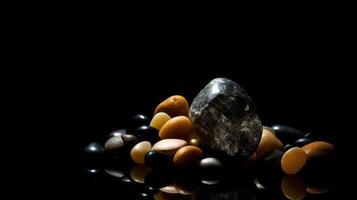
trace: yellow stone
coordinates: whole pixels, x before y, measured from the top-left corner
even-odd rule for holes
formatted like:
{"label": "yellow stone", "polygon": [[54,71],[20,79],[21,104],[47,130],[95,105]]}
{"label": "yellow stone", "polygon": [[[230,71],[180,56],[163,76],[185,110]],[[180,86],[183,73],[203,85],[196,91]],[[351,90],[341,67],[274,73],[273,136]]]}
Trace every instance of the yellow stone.
{"label": "yellow stone", "polygon": [[158,130],[160,130],[163,125],[169,120],[172,118],[167,114],[163,112],[158,112],[160,113],[155,114],[150,123],[150,126]]}
{"label": "yellow stone", "polygon": [[142,141],[134,146],[131,150],[130,155],[133,161],[139,164],[145,164],[145,159],[144,159],[146,154],[151,150],[151,143],[147,141]]}

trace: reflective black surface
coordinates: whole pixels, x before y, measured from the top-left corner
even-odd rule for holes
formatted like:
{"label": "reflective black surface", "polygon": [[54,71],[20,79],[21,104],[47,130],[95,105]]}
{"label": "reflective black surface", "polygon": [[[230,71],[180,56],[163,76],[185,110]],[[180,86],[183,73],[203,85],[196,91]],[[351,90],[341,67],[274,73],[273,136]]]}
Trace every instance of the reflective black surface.
{"label": "reflective black surface", "polygon": [[[73,5],[29,8],[18,6],[6,20],[11,27],[5,29],[12,35],[4,39],[12,44],[6,49],[6,53],[11,54],[11,64],[4,66],[11,71],[9,81],[4,81],[5,99],[10,98],[11,104],[4,103],[4,107],[10,110],[6,118],[12,120],[9,131],[3,129],[2,142],[6,150],[4,190],[15,192],[64,192],[105,193],[110,192],[134,198],[141,192],[147,192],[143,185],[130,180],[130,160],[120,160],[113,163],[95,163],[91,166],[83,166],[83,150],[90,142],[97,142],[103,145],[112,131],[128,127],[133,116],[139,113],[151,116],[157,104],[171,95],[178,94],[185,96],[190,102],[208,81],[217,77],[227,77],[239,83],[247,92],[257,106],[263,125],[282,124],[297,128],[303,132],[343,138],[348,134],[341,131],[341,124],[336,122],[342,115],[337,114],[345,107],[340,102],[339,67],[331,62],[335,57],[331,46],[333,38],[331,22],[335,20],[334,9],[316,8],[244,8],[240,6],[206,5],[194,7],[168,7],[164,10],[161,6],[107,6],[101,10],[99,5],[82,4],[77,7]],[[278,193],[281,197],[281,177],[257,179],[267,188],[262,190],[254,188],[254,178],[244,182],[239,174],[234,174],[232,184],[224,185],[224,178],[216,185],[211,186],[198,181],[201,187],[199,197],[208,199],[217,194],[225,193],[229,196],[251,197],[256,196],[263,199],[274,199]],[[196,182],[189,180],[178,180],[178,186],[183,182],[193,183],[186,190],[195,190]],[[326,198],[335,196],[331,192],[308,198]],[[118,170],[117,176],[108,175],[108,169]],[[152,185],[165,185],[167,180]],[[318,180],[327,176],[316,174]],[[305,185],[311,183],[302,177]],[[119,179],[121,172],[126,175]],[[8,72],[2,75],[9,78]]]}

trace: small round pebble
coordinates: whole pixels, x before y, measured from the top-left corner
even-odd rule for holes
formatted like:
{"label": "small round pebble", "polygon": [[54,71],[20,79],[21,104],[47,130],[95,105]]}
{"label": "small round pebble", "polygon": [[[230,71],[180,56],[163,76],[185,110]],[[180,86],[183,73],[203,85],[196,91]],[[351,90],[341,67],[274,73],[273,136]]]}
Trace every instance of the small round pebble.
{"label": "small round pebble", "polygon": [[292,144],[288,144],[283,147],[283,151],[285,152],[290,149],[296,146]]}
{"label": "small round pebble", "polygon": [[104,153],[104,149],[102,145],[98,143],[94,142],[92,143],[91,143],[84,148],[83,152],[85,155],[92,156],[92,155],[95,156],[100,155]]}
{"label": "small round pebble", "polygon": [[139,164],[145,164],[145,159],[144,159],[146,154],[151,150],[151,143],[147,141],[143,141],[135,145],[132,149],[130,153],[130,155],[133,161]]}
{"label": "small round pebble", "polygon": [[306,145],[314,141],[312,139],[303,137],[304,138],[301,138],[295,141],[294,144],[296,147],[301,147]]}
{"label": "small round pebble", "polygon": [[317,142],[313,142],[302,147],[303,149],[306,153],[308,158],[316,157],[321,156],[327,155],[333,151],[334,151],[335,147],[331,144],[327,142],[321,141],[315,141]]}
{"label": "small round pebble", "polygon": [[302,148],[297,147],[293,147],[284,153],[281,159],[281,167],[283,171],[287,174],[295,174],[299,172],[302,169],[306,162],[307,158],[307,156],[305,152]]}
{"label": "small round pebble", "polygon": [[281,142],[275,135],[271,130],[263,128],[262,136],[257,149],[256,152],[258,158],[260,158],[264,156],[267,153],[273,150],[278,150],[283,148],[283,144]]}
{"label": "small round pebble", "polygon": [[184,168],[192,166],[197,162],[198,162],[202,155],[203,155],[203,151],[199,148],[195,146],[191,145],[187,145],[179,149],[175,154],[173,160],[173,162],[175,166],[180,168]]}
{"label": "small round pebble", "polygon": [[154,143],[156,142],[160,139],[158,134],[158,130],[154,128],[149,126],[150,125],[142,125],[136,129],[134,134],[136,135],[139,141],[151,141],[149,142]]}
{"label": "small round pebble", "polygon": [[163,112],[158,112],[160,113],[155,114],[150,123],[150,126],[158,130],[160,130],[163,125],[169,120],[172,118],[167,114]]}
{"label": "small round pebble", "polygon": [[110,152],[112,152],[120,150],[124,145],[124,143],[121,136],[114,136],[116,137],[111,137],[111,138],[107,140],[104,146],[105,151]]}
{"label": "small round pebble", "polygon": [[113,131],[109,134],[109,138],[117,136],[119,136],[127,134],[127,133],[126,129],[120,129],[118,130]]}
{"label": "small round pebble", "polygon": [[157,142],[157,143],[153,145],[152,150],[154,151],[158,151],[169,154],[169,155],[173,156],[176,152],[177,150],[186,145],[187,145],[187,142],[185,140],[179,139],[164,139]]}
{"label": "small round pebble", "polygon": [[274,130],[275,134],[280,141],[285,144],[292,143],[296,140],[300,138],[304,137],[305,134],[301,131],[297,129],[288,126],[282,125],[275,125],[271,127]]}
{"label": "small round pebble", "polygon": [[184,116],[179,116],[173,118],[169,120],[164,124],[160,130],[159,135],[161,139],[173,138],[186,140],[187,141],[194,132],[194,129],[191,122],[188,117]]}
{"label": "small round pebble", "polygon": [[219,169],[223,167],[223,165],[220,160],[216,159],[218,158],[209,157],[207,158],[202,159],[199,163],[199,167],[202,169],[214,170]]}
{"label": "small round pebble", "polygon": [[131,129],[134,129],[140,126],[145,125],[149,125],[150,121],[150,118],[146,115],[142,114],[138,114],[134,116],[133,117],[131,121],[131,124],[130,125]]}
{"label": "small round pebble", "polygon": [[156,108],[154,112],[154,114],[158,113],[159,112],[164,112],[171,116],[171,117],[182,116],[189,116],[189,105],[186,99],[182,96],[178,95],[175,95],[168,98],[159,104]]}
{"label": "small round pebble", "polygon": [[166,168],[170,167],[172,163],[172,159],[170,156],[170,155],[163,153],[159,151],[149,151],[145,156],[145,164],[151,167],[156,168]]}
{"label": "small round pebble", "polygon": [[126,135],[122,135],[121,137],[123,141],[126,146],[131,146],[131,147],[135,145],[137,142],[137,137],[135,135],[127,134]]}

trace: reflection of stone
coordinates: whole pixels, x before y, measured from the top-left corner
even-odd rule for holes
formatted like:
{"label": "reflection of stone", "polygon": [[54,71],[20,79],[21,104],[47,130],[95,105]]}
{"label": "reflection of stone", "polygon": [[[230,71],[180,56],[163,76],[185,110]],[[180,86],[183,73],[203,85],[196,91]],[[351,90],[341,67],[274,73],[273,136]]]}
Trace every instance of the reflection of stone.
{"label": "reflection of stone", "polygon": [[254,104],[245,91],[235,82],[225,78],[216,78],[203,88],[195,98],[192,103],[190,110],[190,117],[197,132],[197,136],[201,139],[202,144],[212,149],[221,151],[230,156],[236,156],[242,158],[247,158],[255,151],[260,140],[262,132],[262,125],[256,113]]}

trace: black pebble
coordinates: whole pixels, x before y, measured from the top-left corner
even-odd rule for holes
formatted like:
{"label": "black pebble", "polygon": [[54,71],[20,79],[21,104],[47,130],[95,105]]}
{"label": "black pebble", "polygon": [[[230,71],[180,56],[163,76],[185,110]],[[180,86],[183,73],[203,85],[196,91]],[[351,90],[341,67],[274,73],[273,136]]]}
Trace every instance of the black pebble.
{"label": "black pebble", "polygon": [[145,156],[145,164],[153,168],[167,168],[172,167],[172,158],[167,154],[161,152],[155,151],[149,151]]}
{"label": "black pebble", "polygon": [[280,140],[284,143],[282,144],[287,144],[292,143],[296,140],[300,138],[304,137],[304,133],[301,131],[291,127],[283,125],[275,125],[271,127],[274,131],[279,140]]}
{"label": "black pebble", "polygon": [[98,143],[92,142],[94,143],[91,143],[84,148],[83,153],[85,157],[85,159],[93,161],[98,160],[103,158],[104,154],[104,149],[102,145]]}
{"label": "black pebble", "polygon": [[290,149],[296,146],[292,144],[288,144],[283,147],[283,152],[285,152]]}
{"label": "black pebble", "polygon": [[304,138],[301,138],[295,141],[294,144],[296,147],[301,147],[305,146],[305,145],[310,143],[314,141],[312,139],[303,137]]}
{"label": "black pebble", "polygon": [[153,144],[160,140],[158,132],[158,130],[147,125],[142,125],[136,129],[134,134],[136,135],[139,141],[148,141],[152,143]]}
{"label": "black pebble", "polygon": [[131,130],[135,130],[138,127],[144,125],[149,125],[151,120],[149,117],[143,114],[138,114],[134,116],[131,121],[130,128]]}

